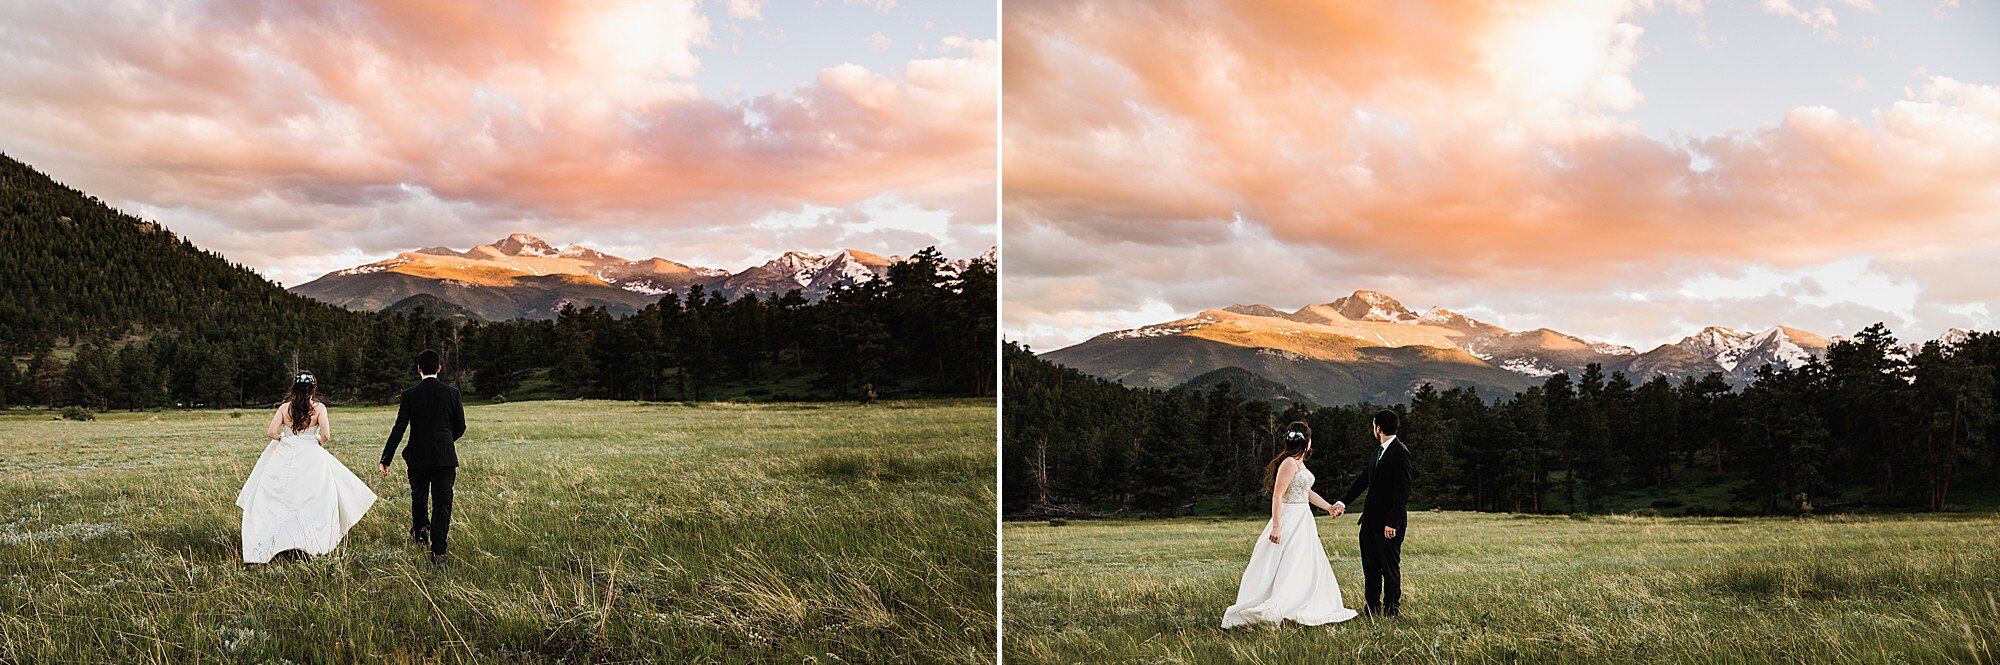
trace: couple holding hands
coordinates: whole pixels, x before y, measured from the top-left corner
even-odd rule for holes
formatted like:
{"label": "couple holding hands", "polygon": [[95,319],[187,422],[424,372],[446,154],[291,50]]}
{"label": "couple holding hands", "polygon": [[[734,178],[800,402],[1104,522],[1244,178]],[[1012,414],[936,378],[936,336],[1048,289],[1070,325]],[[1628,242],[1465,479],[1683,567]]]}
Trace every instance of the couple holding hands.
{"label": "couple holding hands", "polygon": [[1369,462],[1339,501],[1329,502],[1312,489],[1316,476],[1304,465],[1313,448],[1310,426],[1302,422],[1289,423],[1280,435],[1280,450],[1267,466],[1268,487],[1272,497],[1272,518],[1257,541],[1241,581],[1236,602],[1224,611],[1223,628],[1291,621],[1308,626],[1345,621],[1361,614],[1344,605],[1339,585],[1318,534],[1311,507],[1316,506],[1336,517],[1346,514],[1347,504],[1369,495],[1360,517],[1359,550],[1365,581],[1366,604],[1362,614],[1392,618],[1399,615],[1401,596],[1400,549],[1406,537],[1408,498],[1413,477],[1409,450],[1398,438],[1399,418],[1395,411],[1383,410],[1374,415],[1372,429],[1378,445],[1371,453]]}

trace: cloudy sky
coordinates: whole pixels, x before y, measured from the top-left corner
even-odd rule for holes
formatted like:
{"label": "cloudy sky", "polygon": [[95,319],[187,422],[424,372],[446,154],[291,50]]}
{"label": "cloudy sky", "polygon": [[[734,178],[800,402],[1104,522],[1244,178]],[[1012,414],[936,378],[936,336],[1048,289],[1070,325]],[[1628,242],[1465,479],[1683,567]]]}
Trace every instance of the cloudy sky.
{"label": "cloudy sky", "polygon": [[425,245],[465,248],[519,231],[637,258],[656,256],[713,267],[743,268],[791,249],[829,251],[844,247],[901,255],[934,243],[953,256],[975,255],[995,243],[996,16],[991,4],[948,1],[589,0],[479,3],[395,0],[96,2],[0,2],[0,150],[134,214],[157,219],[196,242],[288,284]]}
{"label": "cloudy sky", "polygon": [[1834,336],[1883,320],[1904,339],[1931,338],[1951,326],[2000,328],[2000,73],[2000,1],[1703,0],[1352,3],[1104,2],[1009,2],[1004,23],[1005,330],[1008,337],[1048,351],[1103,331],[1172,319],[1206,308],[1257,301],[1289,309],[1367,288],[1387,292],[1415,308],[1443,306],[1505,326],[1557,330],[1643,347],[1674,340],[1709,324],[1761,330],[1779,322]]}

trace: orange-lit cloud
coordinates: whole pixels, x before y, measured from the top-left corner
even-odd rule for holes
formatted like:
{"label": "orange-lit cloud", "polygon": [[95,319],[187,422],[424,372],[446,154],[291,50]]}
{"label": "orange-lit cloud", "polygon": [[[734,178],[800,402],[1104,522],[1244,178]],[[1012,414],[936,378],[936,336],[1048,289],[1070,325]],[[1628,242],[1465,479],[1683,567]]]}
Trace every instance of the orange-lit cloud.
{"label": "orange-lit cloud", "polygon": [[1276,3],[1021,3],[1006,9],[1004,138],[1009,330],[1044,346],[1075,341],[1090,325],[1127,325],[1151,308],[1181,312],[1258,298],[1294,307],[1365,287],[1406,294],[1421,304],[1513,308],[1555,319],[1566,307],[1650,317],[1653,324],[1592,321],[1573,311],[1550,323],[1639,343],[1656,341],[1728,305],[1685,301],[1663,306],[1676,280],[1761,266],[1800,271],[1864,254],[1881,260],[1861,269],[1878,271],[2000,246],[2000,88],[1934,75],[1866,118],[1806,104],[1759,126],[1708,136],[1651,137],[1625,114],[1646,101],[1633,73],[1645,50],[1638,18],[1663,12],[1701,13],[1699,3],[1540,2]]}
{"label": "orange-lit cloud", "polygon": [[[952,227],[929,241],[975,252],[993,243],[997,48],[983,36],[935,35],[921,55],[891,70],[826,60],[793,87],[738,96],[696,84],[707,58],[720,58],[723,22],[765,20],[775,9],[760,1],[700,4],[691,0],[486,3],[386,0],[273,3],[246,0],[102,6],[91,3],[20,3],[0,10],[0,148],[99,194],[201,228],[227,253],[256,256],[262,243],[288,242],[255,230],[316,227],[336,234],[376,230],[362,242],[371,251],[487,241],[513,227],[567,240],[589,229],[664,253],[661,229],[720,247],[741,241],[771,246],[732,250],[750,256],[789,249],[781,241],[840,242],[846,233],[830,226],[813,238],[757,237],[741,229],[777,211],[912,206],[948,216]],[[412,238],[392,233],[415,223],[421,233],[461,230],[464,237]]]}

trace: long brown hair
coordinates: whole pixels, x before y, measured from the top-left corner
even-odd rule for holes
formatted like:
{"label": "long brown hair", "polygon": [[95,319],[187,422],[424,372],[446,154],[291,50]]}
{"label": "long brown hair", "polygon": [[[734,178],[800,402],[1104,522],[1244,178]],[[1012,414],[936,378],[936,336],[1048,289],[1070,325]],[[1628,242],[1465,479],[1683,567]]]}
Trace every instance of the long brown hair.
{"label": "long brown hair", "polygon": [[291,428],[293,432],[303,432],[310,424],[313,400],[316,390],[316,381],[310,373],[300,373],[294,377],[294,382],[287,397],[291,420]]}
{"label": "long brown hair", "polygon": [[1278,433],[1277,452],[1267,465],[1263,485],[1267,493],[1275,493],[1274,484],[1277,470],[1284,460],[1291,457],[1296,457],[1302,462],[1310,456],[1311,430],[1308,424],[1302,421],[1293,421],[1282,428]]}

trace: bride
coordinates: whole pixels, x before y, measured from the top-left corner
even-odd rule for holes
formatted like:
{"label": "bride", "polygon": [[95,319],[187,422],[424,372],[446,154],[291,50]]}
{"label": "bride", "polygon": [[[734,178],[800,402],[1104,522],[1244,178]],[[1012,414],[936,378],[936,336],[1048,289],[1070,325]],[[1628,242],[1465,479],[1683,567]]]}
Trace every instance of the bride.
{"label": "bride", "polygon": [[1288,620],[1309,626],[1345,621],[1358,615],[1355,611],[1344,607],[1338,583],[1320,540],[1309,503],[1333,513],[1335,507],[1311,489],[1315,478],[1303,463],[1312,450],[1310,429],[1304,422],[1292,422],[1281,435],[1280,451],[1266,469],[1272,495],[1272,519],[1255,543],[1249,564],[1242,576],[1236,603],[1226,609],[1221,625],[1225,628],[1256,624],[1277,624]]}
{"label": "bride", "polygon": [[286,401],[277,408],[266,431],[269,442],[235,501],[242,509],[242,550],[245,563],[267,563],[278,553],[297,549],[308,557],[329,553],[378,498],[369,487],[323,447],[330,439],[330,422],[326,406],[315,399],[316,380],[310,373],[297,374]]}

